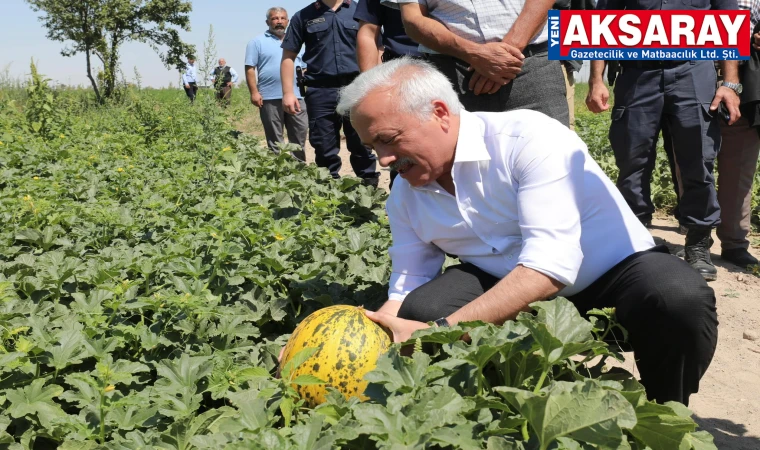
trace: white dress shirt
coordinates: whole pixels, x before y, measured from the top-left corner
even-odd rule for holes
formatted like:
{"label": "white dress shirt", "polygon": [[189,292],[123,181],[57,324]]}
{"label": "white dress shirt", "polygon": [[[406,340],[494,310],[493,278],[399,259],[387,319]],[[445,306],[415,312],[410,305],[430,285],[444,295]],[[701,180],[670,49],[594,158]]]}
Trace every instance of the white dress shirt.
{"label": "white dress shirt", "polygon": [[398,177],[386,205],[393,239],[390,255],[392,260],[389,299],[402,301],[409,292],[436,277],[440,272],[447,252],[497,277],[502,279],[519,264],[540,272],[566,285],[558,295],[567,296],[578,293],[630,254],[652,248],[655,244],[650,234],[632,212],[616,188],[589,154],[586,146],[577,135],[559,122],[541,113],[527,109],[501,113],[462,112],[458,140],[452,172],[457,196],[450,195],[436,182],[417,188]]}
{"label": "white dress shirt", "polygon": [[[476,43],[500,42],[511,28],[520,14],[527,0],[481,0],[477,1],[469,0],[380,0],[383,5],[397,9],[399,4],[410,3],[418,3],[427,8],[429,16],[445,25],[451,32],[460,37]],[[548,41],[548,26],[545,22],[543,29],[530,43],[542,43]],[[420,44],[420,51],[424,53],[438,53]]]}

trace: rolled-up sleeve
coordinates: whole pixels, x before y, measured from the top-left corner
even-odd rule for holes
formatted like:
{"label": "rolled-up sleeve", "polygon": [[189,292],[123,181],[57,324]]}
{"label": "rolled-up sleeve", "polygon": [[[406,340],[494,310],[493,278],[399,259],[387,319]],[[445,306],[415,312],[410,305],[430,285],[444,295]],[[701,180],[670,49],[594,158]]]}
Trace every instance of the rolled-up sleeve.
{"label": "rolled-up sleeve", "polygon": [[440,273],[445,257],[445,253],[432,243],[427,243],[422,241],[411,226],[407,209],[402,203],[403,193],[398,191],[391,194],[386,205],[392,236],[393,244],[389,251],[392,262],[392,271],[390,279],[388,296],[390,300],[402,301],[411,291],[433,279]]}
{"label": "rolled-up sleeve", "polygon": [[523,243],[517,263],[542,273],[568,286],[575,283],[583,258],[580,241],[581,235],[581,209],[580,200],[583,196],[585,160],[587,156],[583,149],[583,143],[574,133],[560,129],[558,124],[556,133],[538,129],[523,135],[511,158],[512,171],[518,184],[517,198],[519,215],[518,219]]}

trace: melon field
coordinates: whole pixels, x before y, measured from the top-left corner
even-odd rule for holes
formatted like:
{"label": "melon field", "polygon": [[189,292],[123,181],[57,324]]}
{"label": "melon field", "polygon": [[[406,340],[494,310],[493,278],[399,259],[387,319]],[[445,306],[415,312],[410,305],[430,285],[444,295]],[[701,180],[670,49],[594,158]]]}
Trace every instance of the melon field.
{"label": "melon field", "polygon": [[331,179],[326,171],[268,151],[258,138],[234,131],[228,112],[222,112],[208,95],[201,95],[191,108],[180,94],[166,100],[130,91],[116,104],[95,107],[78,96],[53,93],[39,76],[23,96],[0,95],[0,445],[10,449],[416,449],[606,449],[699,450],[716,448],[709,433],[699,430],[684,405],[648,403],[643,388],[631,374],[608,365],[621,351],[600,339],[625,338],[606,310],[584,319],[564,298],[536,304],[536,310],[500,327],[481,323],[420,331],[408,357],[397,344],[379,359],[362,402],[329,388],[326,402],[311,408],[298,396],[297,386],[323,383],[315,377],[294,377],[295,368],[310,356],[306,351],[278,378],[277,355],[296,325],[311,312],[337,303],[374,309],[385,301],[390,234],[384,210],[385,191],[363,186],[354,178]]}

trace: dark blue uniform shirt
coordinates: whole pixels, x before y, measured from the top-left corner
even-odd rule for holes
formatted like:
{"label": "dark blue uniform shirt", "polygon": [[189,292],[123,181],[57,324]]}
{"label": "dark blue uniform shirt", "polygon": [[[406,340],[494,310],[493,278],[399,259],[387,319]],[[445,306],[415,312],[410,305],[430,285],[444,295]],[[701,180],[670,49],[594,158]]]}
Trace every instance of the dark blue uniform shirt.
{"label": "dark blue uniform shirt", "polygon": [[596,10],[615,10],[630,9],[635,10],[733,10],[738,8],[737,0],[598,0]]}
{"label": "dark blue uniform shirt", "polygon": [[399,55],[410,55],[418,57],[422,55],[418,52],[418,44],[413,41],[406,33],[403,24],[400,10],[383,6],[380,4],[380,0],[360,0],[353,18],[358,21],[363,21],[375,25],[382,26],[382,43],[386,50]]}
{"label": "dark blue uniform shirt", "polygon": [[321,1],[317,0],[296,13],[291,19],[287,32],[281,47],[286,50],[298,53],[305,44],[303,59],[308,68],[305,77],[307,81],[322,81],[337,77],[354,75],[360,72],[357,60],[357,35],[359,24],[353,19],[357,6],[356,2],[351,0],[344,0],[336,12]]}

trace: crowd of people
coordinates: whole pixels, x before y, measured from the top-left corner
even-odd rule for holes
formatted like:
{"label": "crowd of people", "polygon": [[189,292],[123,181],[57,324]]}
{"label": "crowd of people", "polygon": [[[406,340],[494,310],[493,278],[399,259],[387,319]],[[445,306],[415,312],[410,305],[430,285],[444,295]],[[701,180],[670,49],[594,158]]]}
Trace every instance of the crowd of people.
{"label": "crowd of people", "polygon": [[[499,323],[512,318],[532,302],[561,295],[569,298],[583,314],[591,308],[616,307],[617,320],[627,329],[643,382],[651,399],[687,403],[712,359],[717,341],[715,294],[706,282],[718,278],[710,256],[711,232],[717,227],[722,259],[743,267],[759,263],[749,250],[751,189],[760,148],[760,59],[760,0],[703,0],[686,3],[645,0],[481,0],[315,0],[289,18],[284,8],[270,7],[266,16],[268,31],[247,44],[245,71],[252,104],[259,108],[268,145],[276,152],[286,130],[290,142],[304,147],[307,133],[319,165],[339,177],[342,127],[354,173],[369,185],[378,185],[377,164],[391,169],[393,182],[387,208],[393,238],[389,299],[379,311],[366,314],[392,330],[398,342],[432,322],[441,327],[472,319]],[[595,114],[611,109],[609,138],[620,173],[615,186],[603,173],[573,130],[573,73],[581,64],[548,59],[547,11],[551,9],[750,9],[753,56],[749,61],[623,61],[608,69],[608,79],[614,78],[614,106],[603,78],[608,62],[592,61],[586,107]],[[654,210],[649,189],[660,132],[668,154],[678,203],[675,213],[685,234],[683,261],[656,244],[648,231]],[[231,72],[222,61],[214,76],[220,98],[227,98]],[[192,63],[184,80],[191,101],[195,94]],[[461,264],[441,269],[446,254],[458,257]],[[717,184],[714,175],[716,158],[721,172]]]}

